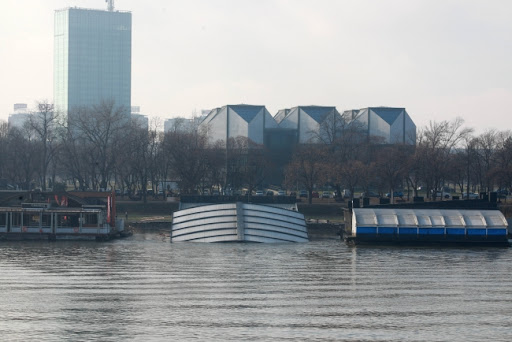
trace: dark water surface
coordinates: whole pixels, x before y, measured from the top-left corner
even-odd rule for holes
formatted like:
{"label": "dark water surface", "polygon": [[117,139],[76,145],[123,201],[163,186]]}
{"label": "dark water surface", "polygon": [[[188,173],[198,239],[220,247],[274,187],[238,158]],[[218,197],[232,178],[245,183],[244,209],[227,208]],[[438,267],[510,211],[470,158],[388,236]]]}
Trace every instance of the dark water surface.
{"label": "dark water surface", "polygon": [[465,249],[349,247],[338,241],[319,241],[303,244],[262,245],[258,244],[169,244],[168,239],[154,233],[106,243],[86,242],[0,242],[0,340],[5,341],[160,341],[168,340],[242,341],[512,341],[512,249]]}

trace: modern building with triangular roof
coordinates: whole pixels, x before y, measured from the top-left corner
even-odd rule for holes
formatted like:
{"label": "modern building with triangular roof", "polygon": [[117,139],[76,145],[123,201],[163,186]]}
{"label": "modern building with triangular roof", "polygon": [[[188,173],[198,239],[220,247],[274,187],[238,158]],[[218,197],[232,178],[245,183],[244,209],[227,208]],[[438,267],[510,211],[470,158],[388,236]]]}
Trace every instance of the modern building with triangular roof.
{"label": "modern building with triangular roof", "polygon": [[[289,109],[286,116],[283,118],[280,117],[275,120],[279,122],[279,128],[284,129],[292,129],[297,131],[297,135],[298,143],[312,143],[320,141],[322,132],[321,125],[327,121],[325,120],[341,119],[341,115],[334,106],[316,106],[312,105],[310,106],[299,106]],[[281,109],[276,116],[281,115],[286,111]]]}
{"label": "modern building with triangular roof", "polygon": [[274,117],[275,120],[278,124],[289,114],[290,110],[291,109],[282,109],[278,111],[278,112]]}
{"label": "modern building with triangular roof", "polygon": [[200,130],[206,132],[210,143],[214,143],[218,141],[227,141],[231,138],[244,137],[248,138],[252,142],[258,144],[264,144],[265,129],[277,128],[277,123],[265,107],[261,105],[250,105],[242,104],[240,105],[228,105],[212,110],[204,120],[200,123]]}
{"label": "modern building with triangular roof", "polygon": [[367,131],[369,136],[382,137],[385,143],[394,144],[398,143],[415,145],[416,139],[416,126],[405,109],[406,108],[384,107],[369,107],[363,109],[347,111],[344,112],[344,117],[348,120],[361,125]]}

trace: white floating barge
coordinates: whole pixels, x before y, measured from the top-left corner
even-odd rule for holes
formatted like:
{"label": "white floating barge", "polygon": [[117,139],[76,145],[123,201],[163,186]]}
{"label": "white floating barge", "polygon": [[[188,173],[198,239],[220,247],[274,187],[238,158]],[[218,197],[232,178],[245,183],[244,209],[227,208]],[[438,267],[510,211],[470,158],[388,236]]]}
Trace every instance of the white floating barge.
{"label": "white floating barge", "polygon": [[171,242],[191,241],[196,242],[248,242],[271,243],[296,242],[305,242],[309,241],[304,215],[296,211],[296,205],[294,204],[295,210],[277,206],[238,202],[233,203],[199,204],[177,211],[173,215],[173,221],[171,233]]}

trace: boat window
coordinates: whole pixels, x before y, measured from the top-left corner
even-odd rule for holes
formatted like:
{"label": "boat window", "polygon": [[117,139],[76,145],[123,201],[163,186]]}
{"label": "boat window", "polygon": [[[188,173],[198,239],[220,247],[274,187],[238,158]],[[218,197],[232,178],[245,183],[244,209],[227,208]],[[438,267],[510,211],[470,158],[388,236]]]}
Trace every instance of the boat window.
{"label": "boat window", "polygon": [[78,227],[79,225],[79,214],[58,214],[57,217],[57,222],[59,227]]}
{"label": "boat window", "polygon": [[504,223],[504,219],[502,215],[496,214],[489,214],[485,215],[485,220],[488,226],[491,227],[501,227],[506,226],[506,220]]}
{"label": "boat window", "polygon": [[51,214],[47,213],[43,213],[45,214],[42,214],[42,226],[45,227],[50,227],[51,225]]}
{"label": "boat window", "polygon": [[23,216],[23,225],[26,226],[31,227],[35,227],[39,226],[39,220],[40,214],[38,213],[24,213]]}
{"label": "boat window", "polygon": [[429,216],[423,215],[417,215],[418,223],[420,226],[424,226],[429,227],[427,226],[432,226],[432,222]]}
{"label": "boat window", "polygon": [[94,213],[95,214],[84,214],[84,225],[87,226],[97,226],[98,222],[98,214]]}
{"label": "boat window", "polygon": [[3,227],[7,226],[7,213],[0,213],[0,226],[4,226]]}
{"label": "boat window", "polygon": [[485,220],[483,216],[478,214],[479,215],[465,215],[464,218],[465,221],[467,226],[476,227],[485,227],[486,225]]}
{"label": "boat window", "polygon": [[382,214],[377,216],[379,226],[380,225],[390,225],[395,226],[398,224],[397,217],[394,213],[392,214],[386,214],[382,215]]}
{"label": "boat window", "polygon": [[20,227],[22,223],[22,217],[21,213],[17,212],[13,213],[12,214],[12,226],[15,227]]}
{"label": "boat window", "polygon": [[443,216],[437,215],[431,215],[430,218],[432,226],[439,226],[443,227],[445,224],[445,222]]}
{"label": "boat window", "polygon": [[412,214],[405,214],[401,215],[398,215],[398,220],[400,225],[403,226],[416,226],[417,224],[416,219],[416,215]]}
{"label": "boat window", "polygon": [[461,216],[457,216],[453,215],[455,216],[444,216],[444,218],[446,226],[455,227],[460,227],[464,226],[464,224]]}

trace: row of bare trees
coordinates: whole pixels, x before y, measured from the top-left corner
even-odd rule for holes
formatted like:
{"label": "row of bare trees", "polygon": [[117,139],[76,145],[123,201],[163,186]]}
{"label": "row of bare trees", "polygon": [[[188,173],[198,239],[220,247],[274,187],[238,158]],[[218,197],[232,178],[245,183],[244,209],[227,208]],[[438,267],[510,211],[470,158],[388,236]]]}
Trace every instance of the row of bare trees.
{"label": "row of bare trees", "polygon": [[265,180],[266,160],[263,147],[251,144],[248,139],[240,138],[230,140],[227,145],[223,143],[212,146],[208,144],[207,137],[195,127],[176,127],[165,134],[159,131],[157,125],[152,123],[149,130],[131,122],[121,108],[115,107],[113,102],[106,101],[96,106],[77,109],[70,114],[72,125],[65,125],[50,103],[41,103],[22,128],[8,127],[6,123],[0,124],[0,151],[2,158],[0,165],[0,178],[23,189],[30,190],[36,188],[62,190],[70,186],[76,190],[102,190],[117,189],[132,196],[140,196],[146,201],[149,189],[156,195],[169,180],[178,182],[181,193],[194,194],[200,189],[248,187],[253,190]]}
{"label": "row of bare trees", "polygon": [[381,193],[407,188],[417,197],[420,186],[433,196],[445,186],[457,187],[458,192],[490,191],[499,188],[512,189],[512,133],[490,130],[476,136],[471,129],[464,127],[462,120],[434,122],[418,131],[415,146],[403,144],[387,144],[375,137],[368,137],[364,131],[333,116],[321,130],[316,143],[297,145],[290,156],[277,156],[263,146],[255,144],[246,138],[240,137],[211,145],[197,127],[177,128],[163,134],[153,122],[149,130],[131,123],[123,111],[107,101],[89,108],[81,108],[71,113],[73,125],[64,125],[51,104],[42,102],[22,129],[8,128],[6,123],[0,123],[0,178],[23,189],[64,187],[63,181],[77,190],[118,189],[133,196],[137,193],[146,201],[149,187],[157,194],[164,181],[172,180],[178,183],[181,193],[193,194],[206,189],[238,190],[244,188],[249,192],[270,183],[271,176],[281,172],[282,183],[275,184],[289,189],[308,189],[311,199],[313,190],[330,185],[338,190],[347,189],[353,194],[355,189],[376,190]]}
{"label": "row of bare trees", "polygon": [[452,121],[432,122],[417,132],[417,142],[415,146],[400,144],[389,145],[371,137],[367,137],[361,130],[353,127],[346,127],[339,136],[326,144],[311,144],[299,146],[286,170],[286,182],[289,187],[308,189],[310,201],[314,189],[329,184],[335,187],[338,193],[343,189],[348,189],[353,196],[355,188],[365,191],[376,190],[382,195],[385,191],[393,195],[394,190],[407,188],[412,196],[418,196],[419,188],[426,192],[426,196],[435,198],[446,187],[455,188],[457,193],[464,194],[479,191],[493,191],[497,189],[512,189],[512,132],[489,130],[479,135],[474,135],[472,129],[465,127],[462,119],[458,118]]}

